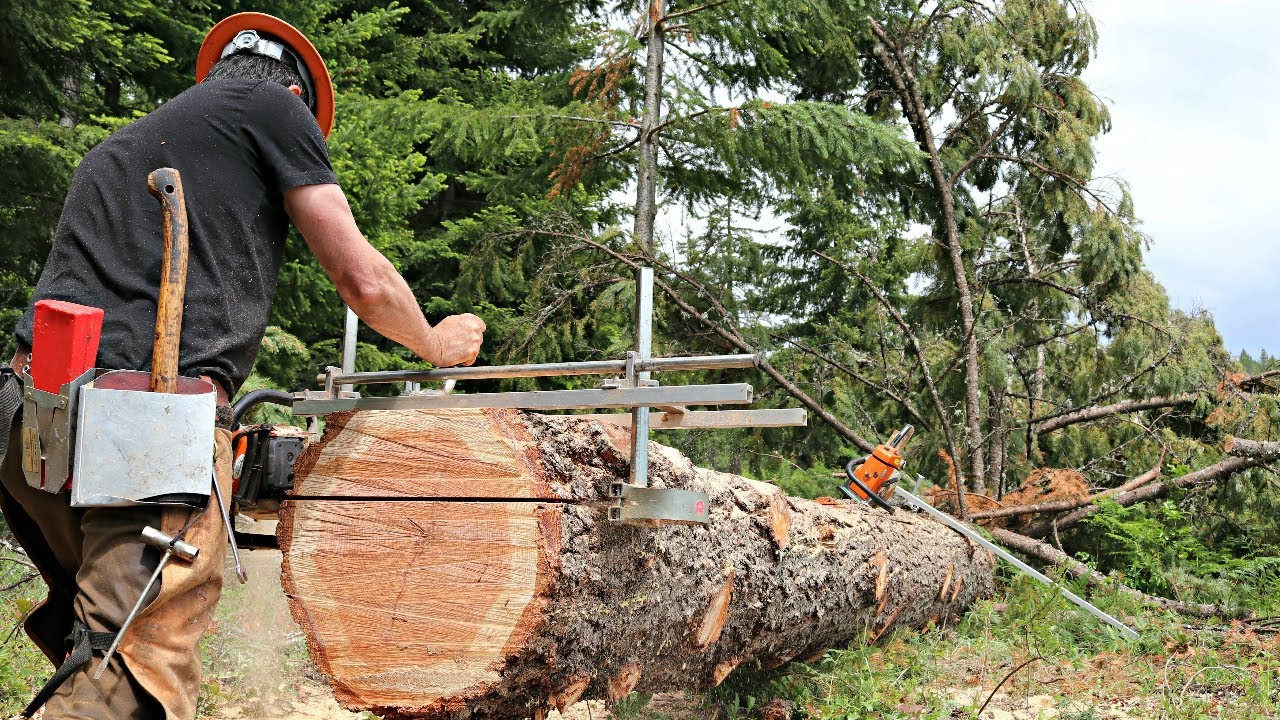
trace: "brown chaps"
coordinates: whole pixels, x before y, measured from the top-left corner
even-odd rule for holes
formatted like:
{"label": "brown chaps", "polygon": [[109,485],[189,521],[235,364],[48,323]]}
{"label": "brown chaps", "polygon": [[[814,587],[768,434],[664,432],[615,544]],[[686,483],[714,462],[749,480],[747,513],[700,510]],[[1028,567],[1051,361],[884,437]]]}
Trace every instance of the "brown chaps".
{"label": "brown chaps", "polygon": [[[99,720],[124,718],[182,720],[194,719],[202,674],[198,642],[210,623],[221,591],[226,538],[220,515],[212,504],[206,512],[175,506],[139,506],[123,508],[71,508],[66,493],[52,494],[28,487],[21,469],[20,419],[10,429],[8,452],[0,467],[0,506],[12,532],[40,572],[49,588],[47,599],[29,614],[24,626],[29,636],[55,665],[61,664],[66,654],[64,642],[77,618],[93,632],[117,632],[159,562],[160,552],[139,539],[143,527],[150,525],[173,537],[186,527],[184,539],[201,549],[194,563],[172,560],[164,567],[159,585],[122,640],[118,653],[99,680],[91,678],[102,659],[102,652],[67,680],[45,706],[45,720],[69,718]],[[215,470],[224,497],[230,497],[230,433],[218,428],[215,435]]]}

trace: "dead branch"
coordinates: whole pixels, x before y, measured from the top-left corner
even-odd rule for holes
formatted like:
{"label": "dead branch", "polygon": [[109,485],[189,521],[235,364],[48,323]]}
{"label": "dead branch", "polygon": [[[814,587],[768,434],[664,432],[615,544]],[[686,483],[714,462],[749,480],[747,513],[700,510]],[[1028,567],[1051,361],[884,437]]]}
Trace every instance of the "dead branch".
{"label": "dead branch", "polygon": [[1186,615],[1203,618],[1246,619],[1256,616],[1253,612],[1245,609],[1208,604],[1189,603],[1150,595],[1119,583],[1057,549],[1047,544],[1026,536],[1001,528],[986,528],[997,541],[1018,552],[1041,560],[1062,568],[1074,577],[1084,579],[1090,586],[1107,588],[1113,586],[1122,593],[1145,604]]}
{"label": "dead branch", "polygon": [[1245,377],[1235,382],[1238,387],[1248,390],[1249,389],[1261,388],[1274,390],[1275,388],[1270,385],[1268,381],[1273,378],[1280,378],[1280,369],[1266,371],[1252,376]]}
{"label": "dead branch", "polygon": [[1187,393],[1170,397],[1158,397],[1128,400],[1104,406],[1087,407],[1082,409],[1039,418],[1035,426],[1037,433],[1048,433],[1075,424],[1097,420],[1117,414],[1180,406],[1191,404],[1198,398],[1197,394]]}
{"label": "dead branch", "polygon": [[1146,472],[1119,486],[1087,497],[1036,504],[1022,505],[975,512],[970,515],[970,519],[977,520],[1067,511],[1092,504],[1098,500],[1126,492],[1142,486],[1158,478],[1163,464],[1164,456],[1163,451],[1156,465]]}
{"label": "dead branch", "polygon": [[1273,462],[1280,459],[1280,442],[1260,441],[1242,438],[1228,437],[1224,447],[1227,454],[1236,457],[1245,457],[1254,458],[1264,462]]}
{"label": "dead branch", "polygon": [[[1184,488],[1211,482],[1234,473],[1261,465],[1264,461],[1251,457],[1232,457],[1186,474],[1176,479],[1156,484],[1150,484],[1112,496],[1108,499],[1122,507],[1128,507],[1138,503],[1163,497],[1173,488]],[[1076,523],[1098,512],[1101,506],[1095,504],[1082,507],[1055,520],[1060,528]],[[1033,537],[1043,537],[1051,531],[1051,523],[1042,522],[1026,530],[1027,535]]]}

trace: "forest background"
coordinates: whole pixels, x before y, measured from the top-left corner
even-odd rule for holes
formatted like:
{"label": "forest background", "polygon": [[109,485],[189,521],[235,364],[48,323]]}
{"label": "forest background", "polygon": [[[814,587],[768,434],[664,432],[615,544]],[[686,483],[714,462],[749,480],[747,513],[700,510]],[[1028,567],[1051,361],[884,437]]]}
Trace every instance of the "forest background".
{"label": "forest background", "polygon": [[[339,95],[330,155],[363,232],[400,269],[432,318],[474,311],[490,324],[482,364],[619,358],[632,346],[633,269],[648,264],[657,272],[656,354],[759,352],[765,360],[753,377],[759,406],[806,406],[810,427],[665,435],[701,464],[778,483],[795,495],[833,494],[831,472],[908,422],[918,427],[909,462],[945,489],[956,514],[992,508],[1044,468],[1074,469],[1094,493],[1144,485],[1073,513],[1070,526],[1027,529],[1060,551],[1151,595],[1270,613],[1280,597],[1280,490],[1276,483],[1280,362],[1228,353],[1208,312],[1177,310],[1142,261],[1148,243],[1123,179],[1094,177],[1095,140],[1111,126],[1107,108],[1081,78],[1098,44],[1097,28],[1083,5],[1069,0],[792,2],[788,0],[655,0],[650,6],[581,0],[187,2],[52,0],[4,4],[0,19],[0,327],[11,327],[28,302],[77,162],[96,142],[189,86],[202,33],[232,11],[258,10],[284,17],[309,35],[327,60]],[[336,364],[345,308],[296,232],[287,244],[272,320],[248,388],[308,388],[323,365]],[[365,329],[360,335],[358,370],[420,367],[408,353]],[[8,332],[0,336],[0,357],[14,350]]]}

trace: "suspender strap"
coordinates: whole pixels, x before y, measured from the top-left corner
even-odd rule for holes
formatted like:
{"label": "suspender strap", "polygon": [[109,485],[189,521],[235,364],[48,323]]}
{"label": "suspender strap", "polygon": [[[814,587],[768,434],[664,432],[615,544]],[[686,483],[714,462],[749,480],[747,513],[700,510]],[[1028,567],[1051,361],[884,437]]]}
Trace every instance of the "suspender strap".
{"label": "suspender strap", "polygon": [[76,620],[71,633],[66,640],[70,653],[66,659],[39,691],[18,717],[29,718],[46,703],[66,680],[90,661],[93,651],[104,651],[113,641],[116,633],[102,632],[91,632],[83,622]]}

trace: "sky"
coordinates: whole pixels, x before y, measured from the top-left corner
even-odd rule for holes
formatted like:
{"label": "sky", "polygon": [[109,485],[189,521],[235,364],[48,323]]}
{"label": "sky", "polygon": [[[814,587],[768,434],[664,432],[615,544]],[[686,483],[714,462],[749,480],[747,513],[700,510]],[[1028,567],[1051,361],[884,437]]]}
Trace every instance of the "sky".
{"label": "sky", "polygon": [[1099,26],[1099,51],[1083,77],[1112,110],[1113,130],[1098,141],[1096,175],[1116,175],[1128,181],[1143,231],[1151,238],[1146,262],[1178,308],[1210,310],[1230,352],[1246,350],[1256,358],[1261,348],[1280,356],[1280,41],[1280,2],[1273,0],[1089,0],[1087,6]]}

